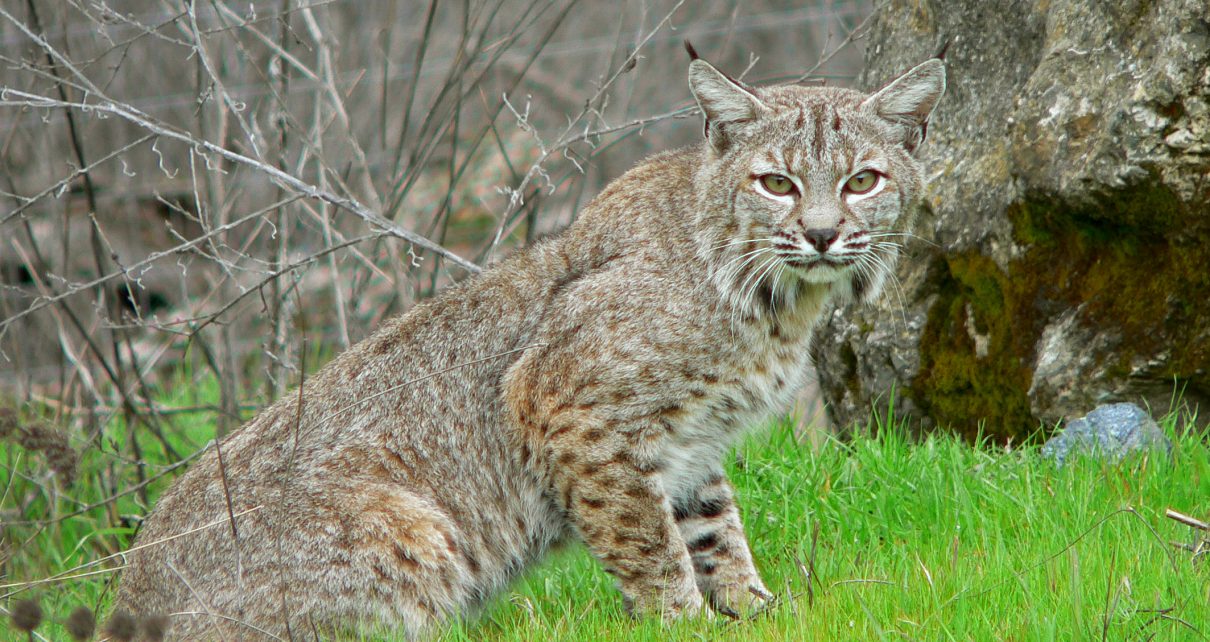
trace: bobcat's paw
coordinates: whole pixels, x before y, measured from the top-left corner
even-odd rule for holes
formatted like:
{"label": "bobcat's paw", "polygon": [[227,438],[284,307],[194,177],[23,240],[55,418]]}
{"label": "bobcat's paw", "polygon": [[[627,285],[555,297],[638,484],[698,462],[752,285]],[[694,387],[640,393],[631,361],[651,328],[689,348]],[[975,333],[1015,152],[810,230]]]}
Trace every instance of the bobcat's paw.
{"label": "bobcat's paw", "polygon": [[641,597],[633,598],[624,595],[623,602],[628,613],[633,617],[653,616],[657,615],[666,622],[685,617],[695,617],[700,615],[711,618],[713,614],[702,594],[696,587],[690,586],[677,590],[669,588],[662,590],[654,590]]}
{"label": "bobcat's paw", "polygon": [[750,581],[740,582],[716,587],[710,594],[710,603],[718,613],[734,619],[749,616],[771,604],[774,600],[774,596],[766,589],[761,581],[757,578]]}
{"label": "bobcat's paw", "polygon": [[701,592],[695,588],[678,598],[664,600],[661,610],[661,618],[667,621],[687,617],[694,617],[704,614],[710,615],[710,610]]}

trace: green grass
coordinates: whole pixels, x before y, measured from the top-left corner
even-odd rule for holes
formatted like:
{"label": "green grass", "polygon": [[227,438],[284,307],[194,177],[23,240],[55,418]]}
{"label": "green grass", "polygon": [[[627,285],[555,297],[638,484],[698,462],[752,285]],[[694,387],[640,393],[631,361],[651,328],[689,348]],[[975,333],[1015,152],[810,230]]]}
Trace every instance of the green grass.
{"label": "green grass", "polygon": [[[1210,631],[1210,564],[1192,565],[1189,554],[1170,547],[1168,540],[1190,541],[1189,530],[1162,516],[1168,507],[1203,516],[1210,512],[1210,453],[1204,432],[1179,436],[1173,459],[1140,457],[1115,465],[1084,458],[1060,469],[1039,458],[1036,447],[1008,451],[935,436],[913,445],[896,429],[845,444],[830,440],[817,453],[796,442],[787,426],[779,426],[771,434],[754,437],[740,450],[742,463],[732,469],[757,564],[769,587],[780,594],[780,602],[767,612],[745,622],[687,622],[668,629],[656,621],[629,621],[605,575],[579,547],[552,558],[495,605],[480,622],[450,631],[445,640],[658,640],[666,638],[748,640],[1059,640],[1078,639],[1197,640]],[[814,600],[809,599],[806,573],[815,526],[819,528],[815,557]]]}
{"label": "green grass", "polygon": [[[1173,457],[1142,456],[1111,464],[1083,457],[1060,469],[1040,458],[1036,447],[1006,449],[937,435],[913,443],[896,427],[843,443],[831,439],[815,450],[797,441],[786,424],[755,435],[740,448],[731,469],[757,565],[779,602],[749,621],[691,620],[670,625],[627,617],[610,579],[577,544],[558,552],[495,601],[478,620],[455,624],[441,640],[900,640],[1199,640],[1210,635],[1210,554],[1196,562],[1169,542],[1194,542],[1192,530],[1164,517],[1166,507],[1203,518],[1210,515],[1210,430],[1176,428],[1197,423],[1169,418],[1162,424],[1175,443]],[[126,452],[121,429],[114,429],[105,449],[87,454],[84,479],[61,497],[51,498],[38,459],[4,445],[4,539],[12,554],[3,584],[40,579],[121,550],[131,531],[120,517],[146,511],[137,493],[124,496],[110,506],[44,525],[13,524],[15,512],[36,520],[68,513],[132,484],[134,467],[116,453]],[[41,585],[20,595],[37,595],[48,612],[63,617],[76,605],[103,606],[113,594],[106,575]],[[204,417],[181,423],[170,440],[182,448],[207,441],[212,430]],[[183,385],[167,403],[191,405],[210,395],[211,391]],[[144,437],[148,459],[163,462],[163,453]],[[61,631],[50,625],[40,630],[50,639],[63,639]],[[152,497],[163,489],[170,475],[152,485]],[[150,464],[149,476],[163,469]]]}

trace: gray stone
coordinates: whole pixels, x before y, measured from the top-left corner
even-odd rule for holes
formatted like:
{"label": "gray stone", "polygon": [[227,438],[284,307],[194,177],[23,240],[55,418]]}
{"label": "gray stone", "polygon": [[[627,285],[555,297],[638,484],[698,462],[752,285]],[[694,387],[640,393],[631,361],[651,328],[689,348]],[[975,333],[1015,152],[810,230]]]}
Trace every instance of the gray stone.
{"label": "gray stone", "polygon": [[930,178],[914,239],[905,239],[897,280],[874,306],[851,306],[827,317],[814,348],[821,389],[835,427],[865,421],[872,407],[884,412],[893,389],[895,414],[919,427],[946,426],[963,434],[1022,440],[1044,426],[1104,403],[1130,400],[1166,410],[1176,387],[1190,405],[1210,406],[1210,149],[1210,21],[1205,0],[1053,0],[1039,3],[932,0],[890,3],[878,12],[870,33],[863,86],[874,87],[933,54],[948,39],[948,91],[933,118],[921,155]]}
{"label": "gray stone", "polygon": [[1042,455],[1062,465],[1068,457],[1080,452],[1093,453],[1113,461],[1119,460],[1130,453],[1150,449],[1159,450],[1170,456],[1172,448],[1171,442],[1145,410],[1132,403],[1118,403],[1099,406],[1084,417],[1069,421],[1065,427],[1042,446]]}

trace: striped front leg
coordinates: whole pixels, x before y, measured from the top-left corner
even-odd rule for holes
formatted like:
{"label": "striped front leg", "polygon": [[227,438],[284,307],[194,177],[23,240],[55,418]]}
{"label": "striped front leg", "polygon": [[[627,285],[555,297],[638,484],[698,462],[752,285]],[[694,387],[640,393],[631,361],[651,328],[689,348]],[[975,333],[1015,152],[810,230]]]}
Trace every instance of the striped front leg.
{"label": "striped front leg", "polygon": [[719,613],[734,617],[752,612],[767,603],[772,597],[757,574],[734,500],[732,489],[722,470],[718,469],[708,476],[704,482],[686,497],[674,505],[674,517],[691,556],[698,587]]}

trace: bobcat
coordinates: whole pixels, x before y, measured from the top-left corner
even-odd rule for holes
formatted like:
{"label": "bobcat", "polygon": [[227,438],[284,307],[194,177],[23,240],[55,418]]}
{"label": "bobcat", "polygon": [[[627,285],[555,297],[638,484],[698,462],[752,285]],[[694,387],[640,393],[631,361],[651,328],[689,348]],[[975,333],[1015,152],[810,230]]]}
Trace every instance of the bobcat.
{"label": "bobcat", "polygon": [[168,614],[173,639],[305,638],[372,625],[396,626],[412,639],[438,630],[443,619],[472,612],[560,541],[578,537],[614,578],[631,613],[672,616],[747,613],[771,597],[756,572],[721,459],[746,428],[788,405],[804,373],[812,328],[830,298],[876,296],[895,260],[923,181],[915,153],[946,84],[942,60],[929,59],[871,95],[840,88],[743,85],[696,56],[690,47],[689,85],[705,118],[703,143],[653,156],[607,186],[572,226],[402,315],[341,355],[204,455],[162,498],[130,551],[117,605],[138,614]]}

